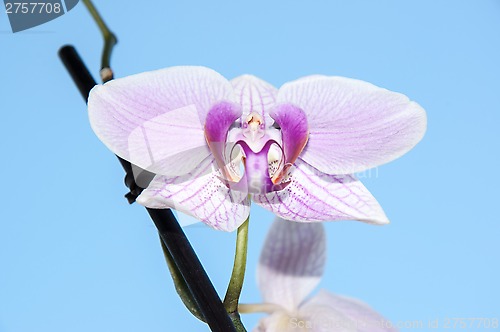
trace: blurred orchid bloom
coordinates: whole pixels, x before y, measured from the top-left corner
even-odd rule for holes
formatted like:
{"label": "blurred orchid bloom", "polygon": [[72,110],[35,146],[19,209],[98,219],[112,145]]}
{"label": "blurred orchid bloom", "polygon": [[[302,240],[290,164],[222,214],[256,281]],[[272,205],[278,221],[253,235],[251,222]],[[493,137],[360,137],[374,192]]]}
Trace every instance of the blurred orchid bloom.
{"label": "blurred orchid bloom", "polygon": [[260,259],[257,271],[258,282],[265,305],[242,305],[246,312],[252,312],[252,306],[258,311],[262,308],[271,314],[260,321],[254,332],[283,332],[304,330],[314,332],[355,332],[393,332],[397,330],[392,327],[392,323],[384,318],[364,303],[355,299],[332,294],[323,290],[311,298],[306,298],[319,283],[324,271],[325,262],[326,244],[325,234],[323,225],[318,223],[301,223],[287,222],[277,218],[269,232]]}
{"label": "blurred orchid bloom", "polygon": [[403,95],[383,89],[362,81],[340,77],[310,76],[284,84],[279,90],[254,76],[244,75],[229,81],[213,70],[203,67],[180,66],[136,75],[111,81],[92,90],[88,102],[90,122],[96,134],[115,154],[157,175],[137,200],[140,204],[153,208],[173,208],[189,214],[217,229],[233,231],[249,216],[250,199],[283,218],[303,222],[345,220],[357,220],[378,224],[388,223],[387,218],[376,200],[353,174],[383,164],[401,156],[417,144],[426,130],[426,115],[423,109]]}

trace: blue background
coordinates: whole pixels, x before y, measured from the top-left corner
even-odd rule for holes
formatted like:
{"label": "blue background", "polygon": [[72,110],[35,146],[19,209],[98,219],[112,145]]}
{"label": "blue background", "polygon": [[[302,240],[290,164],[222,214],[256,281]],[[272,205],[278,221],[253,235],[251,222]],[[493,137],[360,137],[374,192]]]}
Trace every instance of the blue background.
{"label": "blue background", "polygon": [[[429,126],[425,138],[415,149],[400,159],[364,175],[363,181],[383,206],[392,223],[382,228],[356,222],[327,223],[329,258],[321,288],[361,299],[390,319],[403,325],[423,321],[423,328],[401,329],[427,331],[427,321],[438,319],[442,329],[445,318],[500,318],[499,172],[500,166],[500,2],[496,0],[318,1],[199,1],[96,1],[96,5],[119,38],[112,62],[117,77],[174,65],[186,64],[210,66],[229,78],[249,72],[277,85],[304,75],[320,73],[358,78],[406,94],[427,109]],[[12,34],[4,11],[0,13],[0,175],[0,331],[152,331],[207,331],[206,327],[190,315],[177,297],[168,274],[154,227],[141,206],[129,206],[124,198],[123,174],[117,160],[92,133],[81,97],[57,57],[57,49],[67,42],[75,45],[97,79],[102,37],[81,3],[61,18],[25,32]],[[185,229],[220,294],[225,291],[231,268],[235,234],[218,232],[199,225]],[[255,282],[255,269],[263,240],[272,219],[272,214],[255,207],[252,214],[248,271],[242,302],[260,302]],[[243,316],[248,328],[253,327],[261,315]]]}

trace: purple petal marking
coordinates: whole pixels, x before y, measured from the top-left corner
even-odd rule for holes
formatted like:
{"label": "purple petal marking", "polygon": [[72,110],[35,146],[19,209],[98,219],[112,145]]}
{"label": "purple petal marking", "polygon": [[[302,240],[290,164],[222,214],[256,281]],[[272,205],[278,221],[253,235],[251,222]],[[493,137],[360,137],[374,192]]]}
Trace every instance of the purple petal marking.
{"label": "purple petal marking", "polygon": [[158,174],[175,175],[186,174],[210,154],[203,135],[203,126],[207,112],[216,101],[234,99],[233,89],[229,81],[213,70],[202,67],[172,67],[166,69],[144,73],[114,80],[102,85],[96,86],[90,93],[88,104],[90,123],[96,134],[107,147],[119,156],[141,167]]}
{"label": "purple petal marking", "polygon": [[323,329],[313,329],[313,331],[332,331],[332,327],[339,327],[339,330],[346,331],[369,332],[397,332],[398,330],[386,319],[366,304],[358,300],[329,293],[329,292],[322,290],[315,296],[302,305],[298,312],[305,319],[318,326],[323,326],[327,328]]}
{"label": "purple petal marking", "polygon": [[285,219],[303,222],[347,220],[357,220],[374,224],[385,224],[389,222],[382,209],[376,200],[360,181],[356,179],[354,175],[329,175],[321,172],[306,163],[299,158],[291,172],[290,183],[285,189],[267,194],[252,195],[252,199],[258,204]]}
{"label": "purple petal marking", "polygon": [[282,104],[277,106],[271,111],[270,115],[274,119],[281,129],[283,149],[284,150],[285,164],[290,164],[294,163],[306,144],[308,139],[308,125],[306,116],[303,110],[295,106],[288,104]]}
{"label": "purple petal marking", "polygon": [[326,258],[326,240],[323,225],[318,223],[304,224],[287,221],[278,218],[273,224],[268,234],[261,254],[257,271],[258,282],[264,301],[280,305],[290,310],[295,310],[303,300],[318,284],[323,274]]}
{"label": "purple petal marking", "polygon": [[216,160],[219,167],[223,172],[226,179],[231,179],[230,174],[226,169],[226,165],[230,160],[225,156],[227,136],[231,126],[241,115],[241,109],[239,105],[227,102],[219,102],[211,108],[207,115],[205,125],[205,134],[206,140]]}
{"label": "purple petal marking", "polygon": [[270,84],[252,75],[242,75],[230,81],[234,89],[237,101],[242,107],[243,112],[241,118],[242,123],[251,112],[255,112],[261,115],[266,126],[272,125],[273,121],[269,116],[268,111],[274,106],[276,94],[278,90]]}
{"label": "purple petal marking", "polygon": [[309,124],[309,140],[301,156],[309,164],[328,174],[347,174],[359,172],[386,163],[403,155],[420,141],[426,131],[426,113],[420,106],[403,95],[380,88],[366,82],[340,77],[330,77],[313,76],[288,83],[281,87],[277,96],[276,103],[290,103],[304,110]]}
{"label": "purple petal marking", "polygon": [[238,228],[249,215],[250,203],[247,194],[231,190],[220,180],[221,174],[213,171],[215,164],[214,160],[208,158],[186,176],[174,177],[156,176],[151,184],[142,193],[136,201],[140,204],[152,208],[172,208],[195,217],[210,226],[216,229],[230,232]]}

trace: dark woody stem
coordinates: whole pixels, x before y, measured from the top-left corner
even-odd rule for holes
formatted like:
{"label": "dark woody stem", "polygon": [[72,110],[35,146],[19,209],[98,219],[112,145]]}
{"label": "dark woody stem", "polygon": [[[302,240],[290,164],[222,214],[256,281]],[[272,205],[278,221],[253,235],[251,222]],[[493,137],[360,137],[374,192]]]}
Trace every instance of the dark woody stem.
{"label": "dark woody stem", "polygon": [[160,236],[160,241],[161,245],[164,255],[168,267],[176,290],[179,296],[183,302],[185,306],[191,313],[195,317],[204,322],[205,320],[199,309],[198,304],[193,297],[191,291],[185,281],[168,249]]}

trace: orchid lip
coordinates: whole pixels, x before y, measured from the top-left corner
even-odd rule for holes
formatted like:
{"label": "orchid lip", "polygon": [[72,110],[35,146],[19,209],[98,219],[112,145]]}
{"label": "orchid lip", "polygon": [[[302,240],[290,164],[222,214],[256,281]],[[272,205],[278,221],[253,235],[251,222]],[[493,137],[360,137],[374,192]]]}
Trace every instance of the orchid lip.
{"label": "orchid lip", "polygon": [[245,170],[242,177],[238,182],[234,182],[227,180],[225,182],[232,190],[243,191],[253,194],[260,194],[283,190],[290,182],[286,182],[276,183],[270,175],[268,157],[270,148],[275,144],[281,149],[281,146],[275,140],[269,139],[264,145],[260,151],[254,152],[245,140],[240,140],[235,143],[234,146],[241,146],[244,155],[242,159]]}

